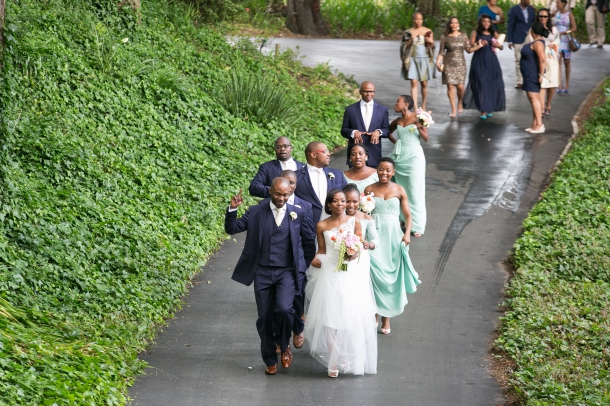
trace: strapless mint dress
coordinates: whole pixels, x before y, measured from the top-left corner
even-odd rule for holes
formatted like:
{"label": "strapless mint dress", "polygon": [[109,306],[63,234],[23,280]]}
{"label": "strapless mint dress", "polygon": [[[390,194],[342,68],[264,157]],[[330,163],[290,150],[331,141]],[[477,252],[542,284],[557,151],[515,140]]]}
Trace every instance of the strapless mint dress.
{"label": "strapless mint dress", "polygon": [[355,184],[360,192],[361,193],[363,193],[366,187],[370,185],[379,181],[378,175],[376,171],[370,176],[362,180],[353,180],[349,178],[344,174],[344,178],[346,179],[347,183],[351,183]]}
{"label": "strapless mint dress", "polygon": [[[425,180],[426,162],[423,150],[420,143],[419,130],[412,124],[406,127],[397,126],[396,133],[397,140],[392,153],[390,156],[395,162],[396,173],[394,177],[394,181],[405,189],[407,194],[412,217],[412,232],[416,232],[424,234],[425,230],[427,217],[425,197]],[[401,212],[401,219],[404,219]]]}
{"label": "strapless mint dress", "polygon": [[396,197],[385,200],[374,196],[376,206],[372,214],[376,224],[379,237],[379,243],[375,249],[370,251],[371,278],[377,306],[377,313],[382,316],[393,317],[401,314],[404,310],[404,306],[408,303],[407,294],[415,293],[417,286],[421,283],[409,257],[409,247],[402,242],[403,234],[399,222],[400,200]]}

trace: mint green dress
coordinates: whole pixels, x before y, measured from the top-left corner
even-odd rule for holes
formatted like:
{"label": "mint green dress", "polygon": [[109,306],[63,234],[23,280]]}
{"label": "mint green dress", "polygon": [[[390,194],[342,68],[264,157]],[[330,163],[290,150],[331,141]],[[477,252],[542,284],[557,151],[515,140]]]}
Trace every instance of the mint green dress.
{"label": "mint green dress", "polygon": [[404,234],[399,225],[400,199],[396,197],[385,200],[374,196],[376,206],[372,214],[375,221],[380,238],[379,244],[375,249],[370,251],[371,273],[371,278],[377,306],[377,314],[386,317],[394,317],[400,315],[404,310],[404,306],[408,303],[407,294],[415,293],[417,286],[421,283],[409,257],[409,247],[402,242]]}
{"label": "mint green dress", "polygon": [[[425,199],[425,180],[426,162],[423,150],[421,146],[419,132],[413,124],[404,127],[398,125],[396,131],[396,143],[393,151],[390,156],[395,162],[395,172],[394,181],[405,189],[407,194],[412,217],[412,232],[424,234],[427,217]],[[400,218],[404,220],[402,213],[400,213]]]}
{"label": "mint green dress", "polygon": [[372,242],[376,248],[379,244],[379,239],[378,234],[376,229],[376,225],[374,220],[360,219],[361,228],[362,228],[365,241]]}
{"label": "mint green dress", "polygon": [[351,183],[355,184],[360,192],[361,193],[363,193],[366,187],[370,185],[379,181],[378,175],[376,171],[370,176],[362,180],[353,180],[349,178],[344,174],[345,180],[346,178],[347,183]]}

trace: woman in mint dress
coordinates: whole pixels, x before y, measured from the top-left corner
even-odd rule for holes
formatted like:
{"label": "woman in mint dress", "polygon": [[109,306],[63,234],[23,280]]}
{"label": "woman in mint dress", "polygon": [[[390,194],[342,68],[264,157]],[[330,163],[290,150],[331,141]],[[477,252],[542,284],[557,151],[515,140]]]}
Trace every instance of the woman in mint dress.
{"label": "woman in mint dress", "polygon": [[[394,106],[395,111],[402,115],[390,124],[390,141],[395,144],[394,149],[390,157],[394,160],[396,173],[393,180],[405,189],[412,217],[412,233],[416,238],[424,234],[427,218],[425,196],[425,178],[426,162],[423,150],[420,143],[420,139],[427,142],[428,138],[427,128],[420,124],[415,114],[411,112],[414,104],[410,95],[401,95]],[[401,221],[406,219],[401,214]]]}
{"label": "woman in mint dress", "polygon": [[344,176],[347,182],[355,184],[360,192],[363,192],[367,186],[378,181],[377,171],[373,168],[366,165],[368,158],[368,150],[364,144],[352,144],[348,149],[348,156],[352,167],[348,170],[344,172]]}
{"label": "woman in mint dress", "polygon": [[[404,310],[404,306],[408,303],[407,294],[415,293],[417,286],[421,283],[409,257],[409,251],[411,224],[411,215],[407,195],[403,187],[390,181],[395,172],[394,162],[391,158],[383,157],[380,161],[377,169],[379,181],[365,188],[365,194],[373,193],[376,205],[372,213],[373,218],[376,224],[379,237],[379,244],[374,250],[370,251],[370,272],[377,308],[377,314],[382,316],[381,334],[390,334],[390,318],[400,315]],[[399,215],[401,211],[405,218],[406,230],[403,234],[399,224]]]}

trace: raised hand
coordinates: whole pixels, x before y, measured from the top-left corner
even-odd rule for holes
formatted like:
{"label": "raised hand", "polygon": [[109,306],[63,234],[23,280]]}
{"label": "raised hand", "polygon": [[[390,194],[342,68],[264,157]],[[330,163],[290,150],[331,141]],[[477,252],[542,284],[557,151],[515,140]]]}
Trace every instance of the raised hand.
{"label": "raised hand", "polygon": [[363,143],[362,134],[366,134],[364,132],[356,131],[354,133],[354,138],[353,138],[355,143],[359,143],[359,144]]}
{"label": "raised hand", "polygon": [[244,200],[242,195],[243,189],[240,189],[239,193],[231,198],[231,203],[230,205],[231,209],[235,209],[240,206],[243,202]]}

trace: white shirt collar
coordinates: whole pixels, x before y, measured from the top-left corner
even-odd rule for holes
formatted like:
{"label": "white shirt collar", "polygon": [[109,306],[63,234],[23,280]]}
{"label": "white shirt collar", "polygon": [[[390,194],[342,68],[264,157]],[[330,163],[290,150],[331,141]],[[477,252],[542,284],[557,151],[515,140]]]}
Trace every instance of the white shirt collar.
{"label": "white shirt collar", "polygon": [[[270,207],[273,213],[276,208],[277,210],[277,207],[272,203],[274,202],[270,201]],[[284,206],[280,208],[279,207],[280,212],[282,211],[286,211],[286,204],[284,204]]]}
{"label": "white shirt collar", "polygon": [[291,157],[285,161],[282,161],[278,160],[281,164],[283,163],[285,164],[293,162],[295,160]]}
{"label": "white shirt collar", "polygon": [[287,204],[295,205],[294,204],[294,199],[295,197],[294,192],[289,198],[287,202]]}
{"label": "white shirt collar", "polygon": [[366,102],[362,99],[360,101],[361,106],[367,105],[368,104],[369,106],[373,106],[374,104],[374,99],[373,99],[369,102],[368,103]]}
{"label": "white shirt collar", "polygon": [[308,171],[312,172],[316,172],[323,173],[324,171],[324,169],[322,168],[318,168],[313,166],[309,164],[307,164]]}

